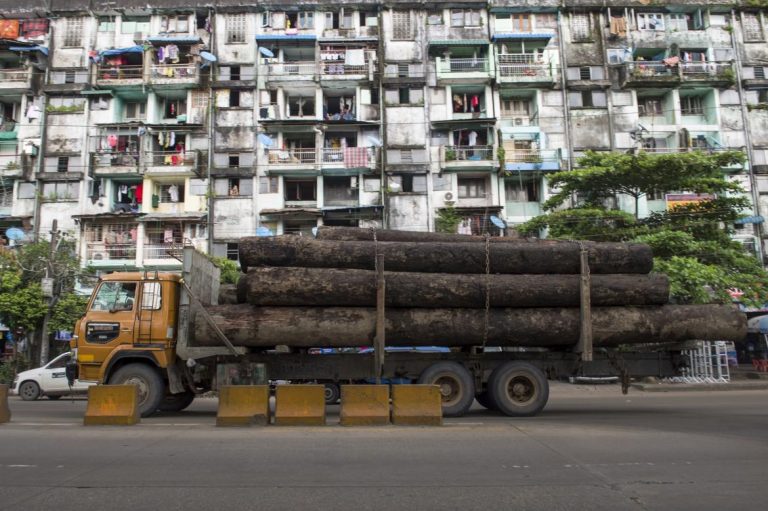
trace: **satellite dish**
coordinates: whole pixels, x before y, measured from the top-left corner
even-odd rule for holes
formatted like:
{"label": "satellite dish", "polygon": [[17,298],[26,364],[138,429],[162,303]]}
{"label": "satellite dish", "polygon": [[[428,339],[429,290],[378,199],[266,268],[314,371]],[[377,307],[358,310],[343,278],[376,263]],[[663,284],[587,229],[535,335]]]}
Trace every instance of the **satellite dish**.
{"label": "satellite dish", "polygon": [[7,229],[5,234],[9,240],[20,241],[26,238],[26,233],[21,229],[14,227],[12,227]]}
{"label": "satellite dish", "polygon": [[504,221],[499,218],[496,216],[492,215],[489,219],[495,226],[501,229],[505,229],[507,227]]}
{"label": "satellite dish", "polygon": [[201,51],[200,53],[200,57],[205,60],[211,62],[215,62],[217,61],[217,57],[211,53],[205,51]]}
{"label": "satellite dish", "polygon": [[272,146],[274,142],[273,142],[272,138],[267,135],[262,133],[258,135],[258,139],[261,144],[266,147],[270,147]]}
{"label": "satellite dish", "polygon": [[274,53],[268,49],[264,47],[260,47],[259,49],[259,53],[264,56],[268,58],[274,58]]}
{"label": "satellite dish", "polygon": [[274,235],[272,231],[268,228],[263,226],[261,226],[257,228],[256,232],[256,236],[263,237],[269,236],[273,236]]}

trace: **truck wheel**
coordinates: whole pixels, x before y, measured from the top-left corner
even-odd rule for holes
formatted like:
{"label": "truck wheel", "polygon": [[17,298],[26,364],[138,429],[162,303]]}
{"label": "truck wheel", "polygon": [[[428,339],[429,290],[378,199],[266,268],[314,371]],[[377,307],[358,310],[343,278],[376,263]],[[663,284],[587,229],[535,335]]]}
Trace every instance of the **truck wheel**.
{"label": "truck wheel", "polygon": [[20,386],[18,392],[22,400],[29,401],[37,400],[40,395],[40,387],[36,382],[32,381],[24,381]]}
{"label": "truck wheel", "polygon": [[497,410],[508,416],[533,416],[540,412],[546,405],[549,391],[547,379],[539,369],[529,363],[519,362],[508,362],[496,368],[491,375],[488,384],[488,392]]}
{"label": "truck wheel", "polygon": [[340,397],[340,388],[338,384],[334,383],[325,383],[324,386],[325,403],[329,405],[335,404],[339,401]]}
{"label": "truck wheel", "polygon": [[189,407],[195,398],[195,393],[188,391],[177,394],[169,394],[165,395],[159,406],[159,410],[163,412],[179,412]]}
{"label": "truck wheel", "polygon": [[427,368],[418,379],[418,384],[431,384],[439,386],[442,399],[442,409],[444,417],[459,417],[464,415],[469,409],[473,403],[475,392],[474,382],[471,374],[464,366],[455,362],[439,362]]}
{"label": "truck wheel", "polygon": [[133,384],[138,386],[139,390],[139,401],[138,406],[141,417],[148,417],[155,413],[159,408],[165,394],[165,385],[161,376],[157,370],[145,364],[134,363],[126,365],[118,369],[109,379],[109,384]]}
{"label": "truck wheel", "polygon": [[494,411],[498,411],[495,406],[495,405],[488,392],[489,391],[485,391],[475,395],[475,398],[480,405],[489,410]]}

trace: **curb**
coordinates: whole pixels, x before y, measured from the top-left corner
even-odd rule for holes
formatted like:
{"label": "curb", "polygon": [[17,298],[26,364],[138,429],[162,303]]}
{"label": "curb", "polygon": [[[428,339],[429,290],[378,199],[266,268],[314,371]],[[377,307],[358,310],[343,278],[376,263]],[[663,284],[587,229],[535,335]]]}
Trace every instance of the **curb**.
{"label": "curb", "polygon": [[764,382],[736,382],[708,384],[649,384],[635,383],[631,384],[631,388],[646,392],[674,392],[679,391],[683,392],[702,391],[732,391],[755,390],[768,390],[768,381]]}

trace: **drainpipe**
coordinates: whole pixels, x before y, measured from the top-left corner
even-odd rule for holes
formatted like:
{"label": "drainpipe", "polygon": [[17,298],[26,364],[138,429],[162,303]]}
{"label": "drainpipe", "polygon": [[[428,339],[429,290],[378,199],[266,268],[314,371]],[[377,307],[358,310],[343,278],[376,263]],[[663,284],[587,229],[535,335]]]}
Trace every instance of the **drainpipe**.
{"label": "drainpipe", "polygon": [[[744,94],[741,71],[742,61],[735,35],[735,30],[731,30],[730,35],[735,57],[735,68],[736,84],[739,97],[739,102],[744,125],[745,137],[745,141],[749,165],[748,174],[751,191],[751,196],[753,203],[753,213],[759,213],[759,196],[757,188],[757,181],[753,170],[752,161],[753,148],[751,137],[751,129],[749,121],[749,117]],[[753,234],[758,242],[756,244],[757,254],[760,262],[763,266],[763,248],[759,224],[753,224]],[[731,14],[732,26],[736,26],[736,10],[732,9]]]}
{"label": "drainpipe", "polygon": [[[384,101],[384,87],[383,81],[385,70],[385,62],[386,54],[384,34],[383,11],[380,6],[378,14],[379,41],[378,56],[378,70],[379,76],[378,85],[380,116],[380,127],[379,129],[381,142],[380,153],[380,200],[382,208],[382,228],[388,228],[388,212],[386,204],[386,176],[385,172],[387,159],[387,120],[387,110]],[[364,183],[358,183],[358,186],[364,187]]]}
{"label": "drainpipe", "polygon": [[562,10],[558,10],[558,42],[560,57],[560,72],[561,92],[563,107],[563,113],[565,140],[565,147],[567,154],[567,170],[572,170],[573,166],[573,149],[570,128],[570,117],[569,106],[567,102],[566,58],[565,57],[565,47],[563,39],[563,29]]}
{"label": "drainpipe", "polygon": [[[35,203],[33,215],[33,241],[38,243],[40,234],[41,203],[42,199],[42,184],[38,179],[39,173],[43,172],[43,166],[45,154],[45,148],[47,140],[47,112],[48,98],[45,92],[42,90],[40,95],[42,104],[40,122],[40,146],[39,146],[34,179],[36,193],[35,194]],[[50,71],[51,59],[49,58],[44,75],[42,89],[48,83]],[[54,40],[53,27],[51,27],[50,44],[49,56],[54,56]]]}
{"label": "drainpipe", "polygon": [[[211,171],[213,164],[213,159],[215,143],[214,120],[215,111],[214,107],[213,80],[215,80],[215,69],[216,63],[211,63],[210,76],[210,82],[208,86],[208,136],[209,144],[207,158],[207,164],[206,177],[208,185],[206,197],[207,207],[208,238],[207,243],[207,253],[213,256],[214,224],[214,189]],[[211,28],[210,39],[210,47],[212,53],[215,49],[215,23],[210,23]],[[209,8],[208,16],[211,20],[212,12]]]}

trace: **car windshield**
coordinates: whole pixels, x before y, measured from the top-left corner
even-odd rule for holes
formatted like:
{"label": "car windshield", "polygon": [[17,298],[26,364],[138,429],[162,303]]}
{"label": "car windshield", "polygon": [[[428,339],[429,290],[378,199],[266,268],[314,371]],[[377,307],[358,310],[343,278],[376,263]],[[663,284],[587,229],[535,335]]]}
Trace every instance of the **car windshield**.
{"label": "car windshield", "polygon": [[90,310],[113,311],[129,311],[133,309],[134,300],[136,288],[136,283],[114,282],[103,282],[99,288]]}

